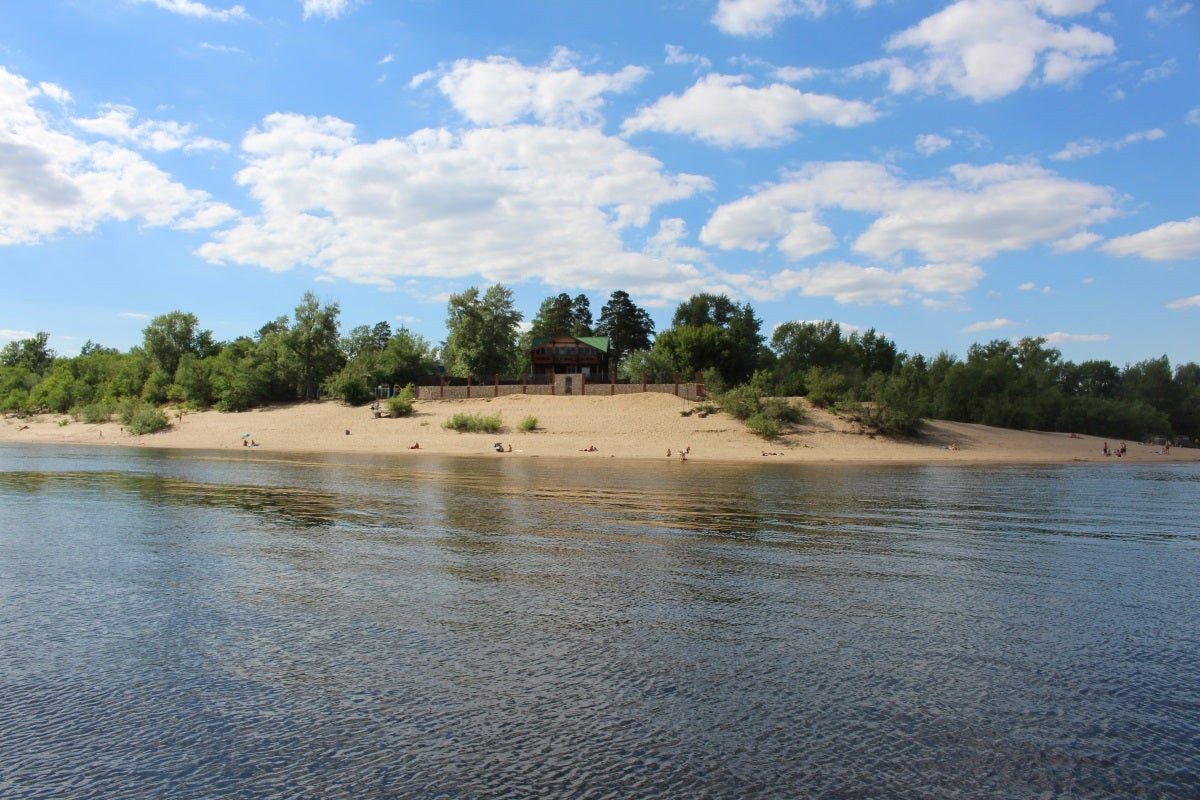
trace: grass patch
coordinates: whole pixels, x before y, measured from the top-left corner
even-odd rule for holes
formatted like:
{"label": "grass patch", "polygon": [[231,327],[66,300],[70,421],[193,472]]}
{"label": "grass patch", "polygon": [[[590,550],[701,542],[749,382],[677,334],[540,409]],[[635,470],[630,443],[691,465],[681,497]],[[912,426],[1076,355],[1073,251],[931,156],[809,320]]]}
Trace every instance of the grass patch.
{"label": "grass patch", "polygon": [[519,430],[526,432],[532,432],[538,428],[538,419],[534,416],[530,415],[521,420],[518,426]]}
{"label": "grass patch", "polygon": [[489,416],[457,413],[444,423],[445,428],[460,432],[479,432],[496,433],[500,431],[502,426],[501,418],[499,414]]}

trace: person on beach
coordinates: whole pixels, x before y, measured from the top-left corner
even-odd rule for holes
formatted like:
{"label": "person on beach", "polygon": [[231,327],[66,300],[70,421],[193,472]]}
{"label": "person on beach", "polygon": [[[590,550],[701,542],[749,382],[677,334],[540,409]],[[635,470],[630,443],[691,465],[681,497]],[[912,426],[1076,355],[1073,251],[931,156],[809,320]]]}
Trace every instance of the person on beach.
{"label": "person on beach", "polygon": [[1104,442],[1102,449],[1102,454],[1106,457],[1110,456],[1110,450],[1107,442]]}
{"label": "person on beach", "polygon": [[419,442],[415,442],[407,449],[420,449],[420,447]]}

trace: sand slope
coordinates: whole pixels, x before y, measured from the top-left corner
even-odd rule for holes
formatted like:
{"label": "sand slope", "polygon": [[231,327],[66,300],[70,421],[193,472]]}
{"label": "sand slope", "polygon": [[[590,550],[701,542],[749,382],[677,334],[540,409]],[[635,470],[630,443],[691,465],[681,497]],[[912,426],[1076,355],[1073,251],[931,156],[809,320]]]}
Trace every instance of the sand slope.
{"label": "sand slope", "polygon": [[[31,419],[5,418],[0,428],[0,441],[76,443],[181,448],[244,450],[242,434],[249,434],[263,452],[335,452],[473,455],[492,457],[546,457],[665,459],[668,447],[675,454],[690,447],[690,461],[737,461],[953,463],[1108,461],[1200,461],[1200,450],[1173,448],[1168,456],[1159,447],[1129,442],[1126,459],[1104,458],[1101,438],[998,429],[963,423],[930,421],[921,436],[905,440],[866,434],[856,425],[823,410],[810,409],[806,420],[778,440],[766,441],[747,431],[742,423],[724,413],[683,416],[692,404],[671,395],[648,393],[612,397],[510,396],[486,399],[422,401],[411,418],[375,418],[367,407],[348,407],[334,401],[278,406],[228,415],[213,411],[187,414],[166,432],[136,437],[125,434],[117,424],[60,423],[69,417],[45,414]],[[500,434],[457,433],[442,426],[455,413],[500,415],[504,426]],[[519,422],[529,415],[538,418],[537,431],[518,431]],[[500,456],[492,449],[496,440],[512,446],[514,452]],[[959,450],[946,449],[956,441]],[[596,452],[583,451],[594,444]]]}

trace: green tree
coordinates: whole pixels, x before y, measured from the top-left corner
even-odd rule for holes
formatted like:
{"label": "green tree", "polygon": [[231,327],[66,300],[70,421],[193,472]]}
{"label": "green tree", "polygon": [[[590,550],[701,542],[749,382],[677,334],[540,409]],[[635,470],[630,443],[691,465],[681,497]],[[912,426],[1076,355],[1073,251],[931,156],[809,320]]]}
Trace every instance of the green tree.
{"label": "green tree", "polygon": [[530,342],[561,335],[568,335],[576,337],[591,336],[593,323],[589,299],[581,293],[573,299],[566,293],[561,293],[556,296],[547,298],[541,303],[527,336]]}
{"label": "green tree", "polygon": [[680,373],[688,374],[713,368],[732,386],[749,379],[758,366],[764,337],[760,334],[761,320],[757,319],[750,304],[737,304],[724,295],[699,294],[680,304],[674,315],[672,328],[658,335],[654,344]]}
{"label": "green tree", "polygon": [[11,367],[23,367],[34,373],[41,373],[54,362],[56,355],[48,346],[49,333],[45,332],[38,332],[33,337],[9,342],[0,351],[0,365]]}
{"label": "green tree", "polygon": [[154,367],[170,380],[174,376],[183,355],[188,353],[203,359],[216,353],[211,331],[199,329],[199,323],[195,315],[177,310],[154,318],[143,331],[143,349]]}
{"label": "green tree", "polygon": [[595,334],[609,338],[610,369],[619,370],[627,355],[634,351],[650,351],[655,331],[654,321],[646,311],[633,303],[626,292],[618,290],[612,293],[608,302],[602,307],[599,319],[595,329]]}
{"label": "green tree", "polygon": [[300,391],[302,399],[313,400],[317,398],[317,390],[325,379],[340,369],[345,360],[338,347],[339,341],[338,317],[341,307],[335,302],[322,304],[311,291],[306,293],[294,312],[294,322],[284,339],[286,345],[296,357]]}
{"label": "green tree", "polygon": [[517,362],[518,325],[523,317],[514,307],[512,290],[496,283],[481,296],[477,286],[460,293],[451,295],[448,304],[447,328],[448,334],[444,349],[447,371],[453,375],[486,378],[509,369]]}

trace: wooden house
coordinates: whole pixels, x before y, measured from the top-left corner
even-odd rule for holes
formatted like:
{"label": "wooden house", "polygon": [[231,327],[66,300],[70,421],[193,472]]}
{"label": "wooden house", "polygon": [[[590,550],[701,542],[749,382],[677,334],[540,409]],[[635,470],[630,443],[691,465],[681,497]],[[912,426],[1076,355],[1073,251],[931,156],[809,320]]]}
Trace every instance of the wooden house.
{"label": "wooden house", "polygon": [[562,335],[554,337],[535,340],[529,352],[532,374],[539,375],[573,374],[594,375],[606,375],[609,370],[609,341],[607,337],[576,337]]}

